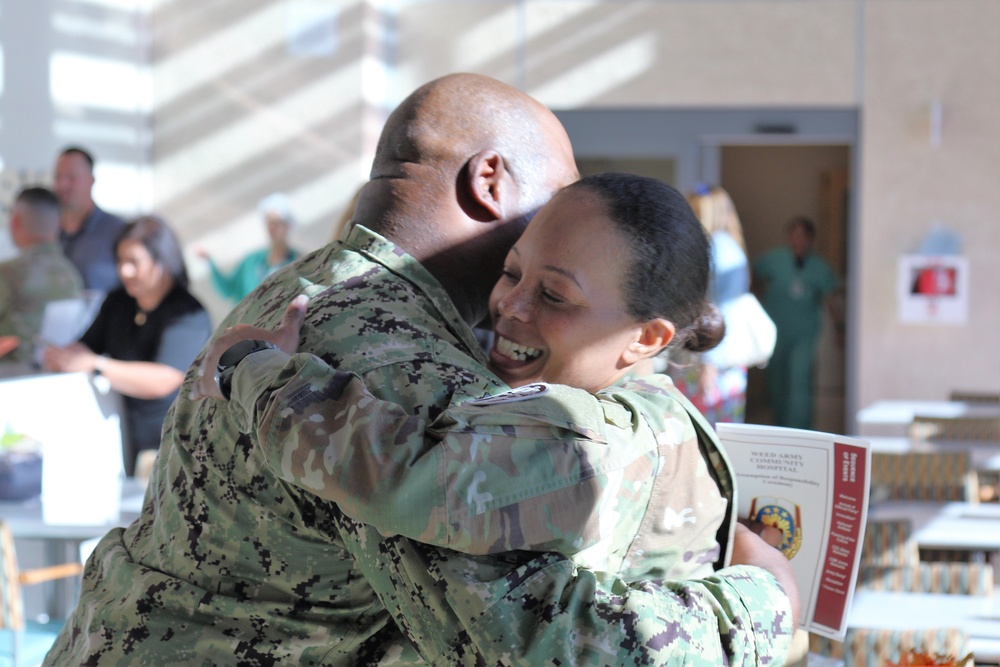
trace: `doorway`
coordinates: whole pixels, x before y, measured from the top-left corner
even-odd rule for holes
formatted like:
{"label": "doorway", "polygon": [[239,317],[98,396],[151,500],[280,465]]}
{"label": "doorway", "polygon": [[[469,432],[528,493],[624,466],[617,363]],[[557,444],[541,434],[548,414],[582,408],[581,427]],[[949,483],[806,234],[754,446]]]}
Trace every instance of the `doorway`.
{"label": "doorway", "polygon": [[[743,224],[748,256],[751,263],[770,248],[785,243],[785,225],[794,215],[804,215],[816,222],[817,234],[814,250],[827,260],[845,284],[848,278],[849,193],[851,152],[849,144],[790,145],[780,144],[719,145],[720,185],[729,192]],[[842,336],[838,336],[829,313],[824,311],[824,323],[817,350],[813,429],[837,433],[846,432],[845,359]],[[765,389],[765,370],[752,368],[749,372],[746,421],[750,423],[773,423]]]}

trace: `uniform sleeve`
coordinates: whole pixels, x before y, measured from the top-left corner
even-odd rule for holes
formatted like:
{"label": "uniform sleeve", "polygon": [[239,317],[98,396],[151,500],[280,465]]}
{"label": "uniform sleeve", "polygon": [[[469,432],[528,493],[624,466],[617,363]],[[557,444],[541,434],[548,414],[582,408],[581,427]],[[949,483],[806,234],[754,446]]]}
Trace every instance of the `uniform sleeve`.
{"label": "uniform sleeve", "polygon": [[[582,443],[597,444],[588,434],[576,432],[567,460],[580,461],[563,470],[570,482],[553,480],[551,460],[524,458],[510,448],[513,432],[502,422],[490,438],[463,443],[441,435],[448,429],[462,431],[465,417],[447,413],[433,422],[430,437],[423,437],[425,422],[384,401],[373,401],[356,375],[334,373],[315,357],[267,351],[247,356],[234,376],[231,410],[244,427],[253,427],[270,466],[284,479],[339,503],[346,514],[365,523],[342,517],[341,533],[356,562],[400,627],[428,663],[435,665],[642,665],[775,665],[783,660],[792,637],[790,603],[774,578],[764,570],[742,566],[727,568],[699,581],[630,581],[581,569],[564,555],[511,550],[483,557],[440,547],[449,541],[456,548],[495,537],[487,522],[460,522],[443,497],[457,495],[466,515],[490,514],[491,508],[520,507],[514,499],[589,487],[583,494],[600,495],[601,486],[588,483],[624,463],[610,445],[603,458],[584,459]],[[495,450],[496,455],[467,451],[478,462],[491,461],[506,469],[506,478],[489,487],[480,485],[494,472],[463,463],[461,448]],[[465,471],[468,494],[455,494],[461,483],[447,477]],[[587,516],[594,516],[592,498],[579,502]],[[345,428],[364,442],[347,443],[342,437]],[[540,450],[537,439],[528,438],[525,450]],[[341,479],[331,473],[338,469],[352,471]],[[497,522],[512,515],[495,512]],[[516,403],[497,406],[509,412]]]}
{"label": "uniform sleeve", "polygon": [[404,634],[429,664],[439,666],[514,665],[528,667],[555,665],[634,667],[638,665],[735,666],[783,665],[792,637],[790,603],[773,577],[762,569],[744,566],[726,568],[705,579],[684,581],[650,580],[629,582],[579,568],[564,556],[550,553],[515,552],[502,559],[471,556],[399,538],[385,539],[372,546],[374,528],[342,526],[341,533],[349,550]]}
{"label": "uniform sleeve", "polygon": [[275,350],[247,356],[234,375],[231,408],[242,430],[253,433],[269,465],[279,477],[339,506],[349,517],[377,528],[383,535],[401,535],[435,545],[474,554],[500,553],[520,549],[544,550],[573,555],[607,538],[608,530],[601,527],[601,509],[642,514],[646,504],[636,490],[657,472],[657,439],[651,429],[628,408],[567,387],[551,386],[542,398],[480,405],[475,402],[453,407],[433,421],[409,414],[393,401],[375,399],[358,376],[336,372],[316,357],[300,354],[290,358]]}

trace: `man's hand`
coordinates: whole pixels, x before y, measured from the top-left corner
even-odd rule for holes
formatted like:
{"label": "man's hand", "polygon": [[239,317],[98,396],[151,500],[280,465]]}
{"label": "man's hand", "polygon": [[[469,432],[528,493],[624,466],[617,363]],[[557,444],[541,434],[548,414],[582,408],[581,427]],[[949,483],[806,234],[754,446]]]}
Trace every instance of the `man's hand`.
{"label": "man's hand", "polygon": [[308,296],[300,295],[295,298],[285,312],[279,327],[272,331],[245,324],[236,325],[225,330],[209,347],[199,366],[199,377],[192,387],[191,394],[192,400],[200,400],[208,397],[223,398],[215,378],[216,369],[220,358],[227,349],[239,341],[252,339],[269,341],[288,354],[293,354],[297,351],[300,333],[308,303]]}
{"label": "man's hand", "polygon": [[791,602],[793,618],[793,627],[797,628],[801,619],[800,598],[800,593],[796,579],[790,563],[783,553],[768,543],[741,522],[736,525],[733,548],[732,565],[744,564],[763,568],[772,574],[776,578]]}

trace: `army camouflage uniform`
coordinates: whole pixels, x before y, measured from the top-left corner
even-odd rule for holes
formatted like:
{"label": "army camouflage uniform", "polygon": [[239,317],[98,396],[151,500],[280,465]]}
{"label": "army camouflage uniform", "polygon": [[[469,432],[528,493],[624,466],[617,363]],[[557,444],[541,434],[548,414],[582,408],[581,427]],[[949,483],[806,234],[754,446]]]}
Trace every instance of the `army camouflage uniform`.
{"label": "army camouflage uniform", "polygon": [[454,407],[432,423],[424,442],[425,423],[391,403],[375,399],[358,377],[333,371],[314,355],[298,355],[294,360],[277,350],[246,358],[235,373],[232,405],[244,430],[255,433],[270,466],[283,479],[336,503],[349,517],[377,528],[383,535],[397,534],[467,553],[490,554],[520,549],[563,553],[588,570],[618,574],[628,581],[644,578],[685,579],[708,576],[722,560],[719,544],[730,546],[734,504],[731,469],[710,428],[665,375],[624,382],[594,396],[557,385],[537,384]]}
{"label": "army camouflage uniform", "polygon": [[[780,664],[791,637],[788,601],[769,573],[743,566],[699,581],[627,583],[580,569],[564,556],[517,551],[486,556],[467,555],[397,536],[387,537],[342,515],[335,504],[277,476],[252,436],[242,434],[225,401],[192,402],[186,397],[197,372],[192,368],[165,422],[161,448],[140,519],[105,536],[88,562],[80,602],[46,660],[49,665],[174,664],[197,665],[409,665],[508,665]],[[333,243],[276,273],[232,311],[222,327],[244,321],[273,330],[294,294],[307,293],[311,299],[299,347],[332,366],[359,375],[371,393],[430,423],[446,406],[506,389],[484,367],[482,353],[439,284],[412,258],[370,231],[356,226],[343,244]],[[523,487],[514,475],[510,492],[529,498],[545,490]]]}
{"label": "army camouflage uniform", "polygon": [[57,243],[38,243],[21,250],[19,256],[0,264],[0,336],[14,335],[21,339],[20,345],[4,357],[3,361],[27,362],[31,361],[46,304],[52,301],[80,297],[83,290],[82,280],[76,269],[63,253]]}

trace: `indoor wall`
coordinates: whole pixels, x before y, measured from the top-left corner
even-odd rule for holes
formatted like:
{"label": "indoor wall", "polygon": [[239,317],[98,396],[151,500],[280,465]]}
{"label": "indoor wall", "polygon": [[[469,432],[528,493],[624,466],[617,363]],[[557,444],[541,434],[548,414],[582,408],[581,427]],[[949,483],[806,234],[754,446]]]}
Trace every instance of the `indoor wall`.
{"label": "indoor wall", "polygon": [[[559,112],[690,110],[840,110],[857,116],[849,262],[853,269],[846,391],[849,410],[881,398],[943,398],[960,382],[966,389],[996,391],[1000,382],[1000,348],[992,340],[1000,325],[1000,296],[990,275],[1000,237],[1000,124],[1000,2],[985,0],[314,0],[40,0],[5,4],[0,19],[4,78],[0,87],[0,152],[6,171],[48,168],[57,147],[74,137],[95,142],[108,163],[131,165],[130,170],[102,172],[100,200],[127,202],[122,208],[152,208],[169,216],[189,249],[201,244],[230,261],[264,240],[254,206],[268,191],[288,191],[302,221],[295,238],[303,250],[325,241],[370,165],[375,138],[387,112],[418,84],[455,70],[484,72],[522,88]],[[968,321],[961,325],[903,325],[897,316],[896,275],[898,257],[915,249],[938,222],[961,236],[971,272]],[[700,153],[636,157],[676,158],[678,186],[687,187],[702,176],[711,157]],[[202,265],[191,257],[198,295],[211,299]],[[64,70],[67,52],[86,66],[74,77]],[[111,86],[102,98],[84,94],[107,81]]]}

